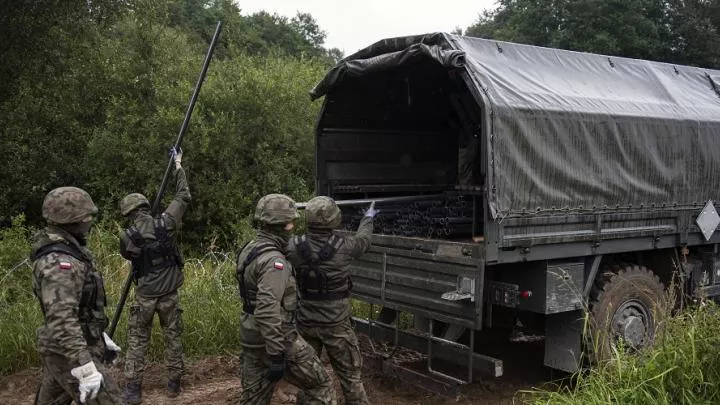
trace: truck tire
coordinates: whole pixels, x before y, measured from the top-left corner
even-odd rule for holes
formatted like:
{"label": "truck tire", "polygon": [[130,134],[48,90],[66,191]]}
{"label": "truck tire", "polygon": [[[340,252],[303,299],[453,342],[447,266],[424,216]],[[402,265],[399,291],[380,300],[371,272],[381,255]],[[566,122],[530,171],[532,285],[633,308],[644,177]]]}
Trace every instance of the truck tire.
{"label": "truck tire", "polygon": [[590,295],[590,306],[588,334],[585,341],[589,360],[595,364],[612,358],[615,349],[621,340],[624,348],[634,352],[639,351],[651,345],[654,341],[657,327],[666,317],[668,300],[665,288],[656,274],[644,266],[623,263],[606,267],[596,279]]}

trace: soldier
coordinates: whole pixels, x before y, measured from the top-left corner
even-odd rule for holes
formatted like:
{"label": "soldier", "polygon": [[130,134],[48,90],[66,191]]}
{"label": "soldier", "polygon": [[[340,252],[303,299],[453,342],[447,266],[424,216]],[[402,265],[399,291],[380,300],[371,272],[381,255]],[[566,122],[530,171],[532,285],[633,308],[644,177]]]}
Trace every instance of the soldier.
{"label": "soldier", "polygon": [[168,371],[167,395],[172,398],[179,396],[184,366],[181,341],[182,323],[178,292],[184,281],[182,256],[177,241],[183,215],[191,201],[191,197],[184,170],[181,165],[182,152],[174,153],[176,193],[168,208],[157,218],[151,217],[149,200],[141,194],[133,193],[123,198],[120,203],[120,211],[132,224],[130,228],[124,230],[120,236],[120,254],[132,262],[132,268],[137,286],[135,294],[135,301],[130,309],[128,325],[128,351],[125,363],[126,386],[124,392],[124,397],[128,404],[140,404],[145,352],[150,340],[154,315],[157,313],[165,336],[165,360]]}
{"label": "soldier", "polygon": [[60,187],[49,192],[43,201],[42,214],[47,223],[46,227],[34,235],[32,256],[33,262],[33,290],[39,302],[44,318],[44,324],[38,330],[38,350],[43,364],[43,375],[35,401],[35,405],[80,403],[107,404],[122,404],[119,387],[103,366],[103,361],[115,355],[120,349],[103,331],[108,323],[104,310],[106,303],[102,276],[93,265],[93,256],[86,246],[86,239],[98,211],[89,194],[83,190],[75,187]]}
{"label": "soldier", "polygon": [[283,254],[298,214],[293,199],[281,194],[269,194],[259,199],[254,216],[257,237],[238,252],[236,277],[239,283],[239,290],[243,303],[240,332],[242,347],[242,380],[243,390],[240,403],[256,405],[269,404],[276,384],[284,376],[288,381],[301,389],[297,399],[297,404],[335,404],[334,395],[329,377],[315,351],[297,332],[295,324],[295,314],[297,307],[297,292],[294,271]]}
{"label": "soldier", "polygon": [[354,237],[341,237],[332,232],[341,224],[341,211],[332,198],[320,196],[309,201],[306,207],[307,234],[293,237],[288,247],[288,258],[297,270],[299,288],[301,303],[298,315],[298,331],[320,354],[324,346],[336,375],[340,381],[346,405],[369,404],[361,379],[361,355],[357,338],[351,325],[351,308],[349,296],[352,285],[348,268],[351,261],[366,252],[370,247],[373,228],[373,219],[377,212],[373,202],[367,210]]}

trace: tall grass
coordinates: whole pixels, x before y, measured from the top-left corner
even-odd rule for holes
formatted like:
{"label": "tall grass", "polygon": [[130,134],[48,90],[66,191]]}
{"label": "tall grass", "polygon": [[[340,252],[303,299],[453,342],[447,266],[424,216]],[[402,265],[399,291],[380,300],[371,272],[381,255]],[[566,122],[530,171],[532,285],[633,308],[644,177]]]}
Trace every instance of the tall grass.
{"label": "tall grass", "polygon": [[707,303],[669,319],[659,332],[655,346],[641,355],[632,355],[620,349],[615,351],[612,359],[592,369],[576,374],[572,384],[524,392],[524,400],[531,405],[551,404],[570,405],[616,404],[631,405],[657,404],[662,405],[696,405],[720,403],[720,310],[713,303]]}
{"label": "tall grass", "polygon": [[[180,291],[184,325],[183,342],[185,356],[190,358],[211,354],[239,352],[239,316],[241,307],[234,275],[234,259],[231,255],[210,251],[199,258],[187,258],[185,269],[185,283]],[[0,231],[0,376],[40,363],[36,349],[36,330],[42,323],[42,316],[37,301],[32,292],[32,273],[31,264],[27,258],[30,252],[28,237],[32,231],[25,226],[23,217],[19,217],[11,228]],[[107,315],[111,318],[130,265],[118,253],[119,242],[117,236],[119,229],[118,224],[104,224],[96,227],[91,234],[89,244],[95,256],[96,265],[104,276],[108,300]],[[151,343],[147,356],[150,361],[161,359],[163,355],[164,339],[156,317]],[[123,348],[127,348],[127,308],[123,313],[114,339]],[[132,292],[125,307],[131,305],[133,298]]]}

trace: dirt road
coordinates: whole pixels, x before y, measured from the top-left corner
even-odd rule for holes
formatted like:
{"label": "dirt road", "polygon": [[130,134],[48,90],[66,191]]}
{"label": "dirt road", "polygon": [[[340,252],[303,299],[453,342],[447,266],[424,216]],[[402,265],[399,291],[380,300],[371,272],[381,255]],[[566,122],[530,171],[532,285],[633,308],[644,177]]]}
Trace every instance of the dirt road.
{"label": "dirt road", "polygon": [[[372,404],[383,405],[413,404],[418,405],[480,404],[489,405],[507,405],[520,403],[516,396],[517,391],[541,384],[547,380],[547,376],[535,369],[518,368],[506,377],[476,383],[464,388],[462,396],[456,400],[432,395],[392,379],[371,375],[366,376],[366,388]],[[172,401],[165,396],[165,370],[161,364],[154,364],[147,370],[144,385],[144,404],[188,404],[236,404],[241,391],[241,381],[238,375],[239,363],[237,357],[229,355],[203,358],[190,364],[184,383],[184,393],[178,398]],[[35,368],[22,371],[10,376],[0,377],[0,404],[32,404],[36,386],[40,376],[40,369]],[[272,405],[294,404],[296,388],[281,382],[280,388],[276,393]],[[122,382],[121,370],[113,369],[114,376]]]}

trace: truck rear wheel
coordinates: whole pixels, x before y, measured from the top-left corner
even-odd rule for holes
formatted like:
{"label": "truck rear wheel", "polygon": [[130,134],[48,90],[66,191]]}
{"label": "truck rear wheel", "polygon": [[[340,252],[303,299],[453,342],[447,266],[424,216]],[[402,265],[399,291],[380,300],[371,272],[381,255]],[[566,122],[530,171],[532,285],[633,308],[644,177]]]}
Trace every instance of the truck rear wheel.
{"label": "truck rear wheel", "polygon": [[605,268],[596,280],[590,295],[589,336],[586,336],[587,351],[592,362],[596,363],[612,358],[614,350],[621,341],[622,346],[628,350],[636,352],[650,346],[654,342],[657,326],[666,317],[667,297],[665,289],[658,276],[645,267],[632,264],[616,264]]}

